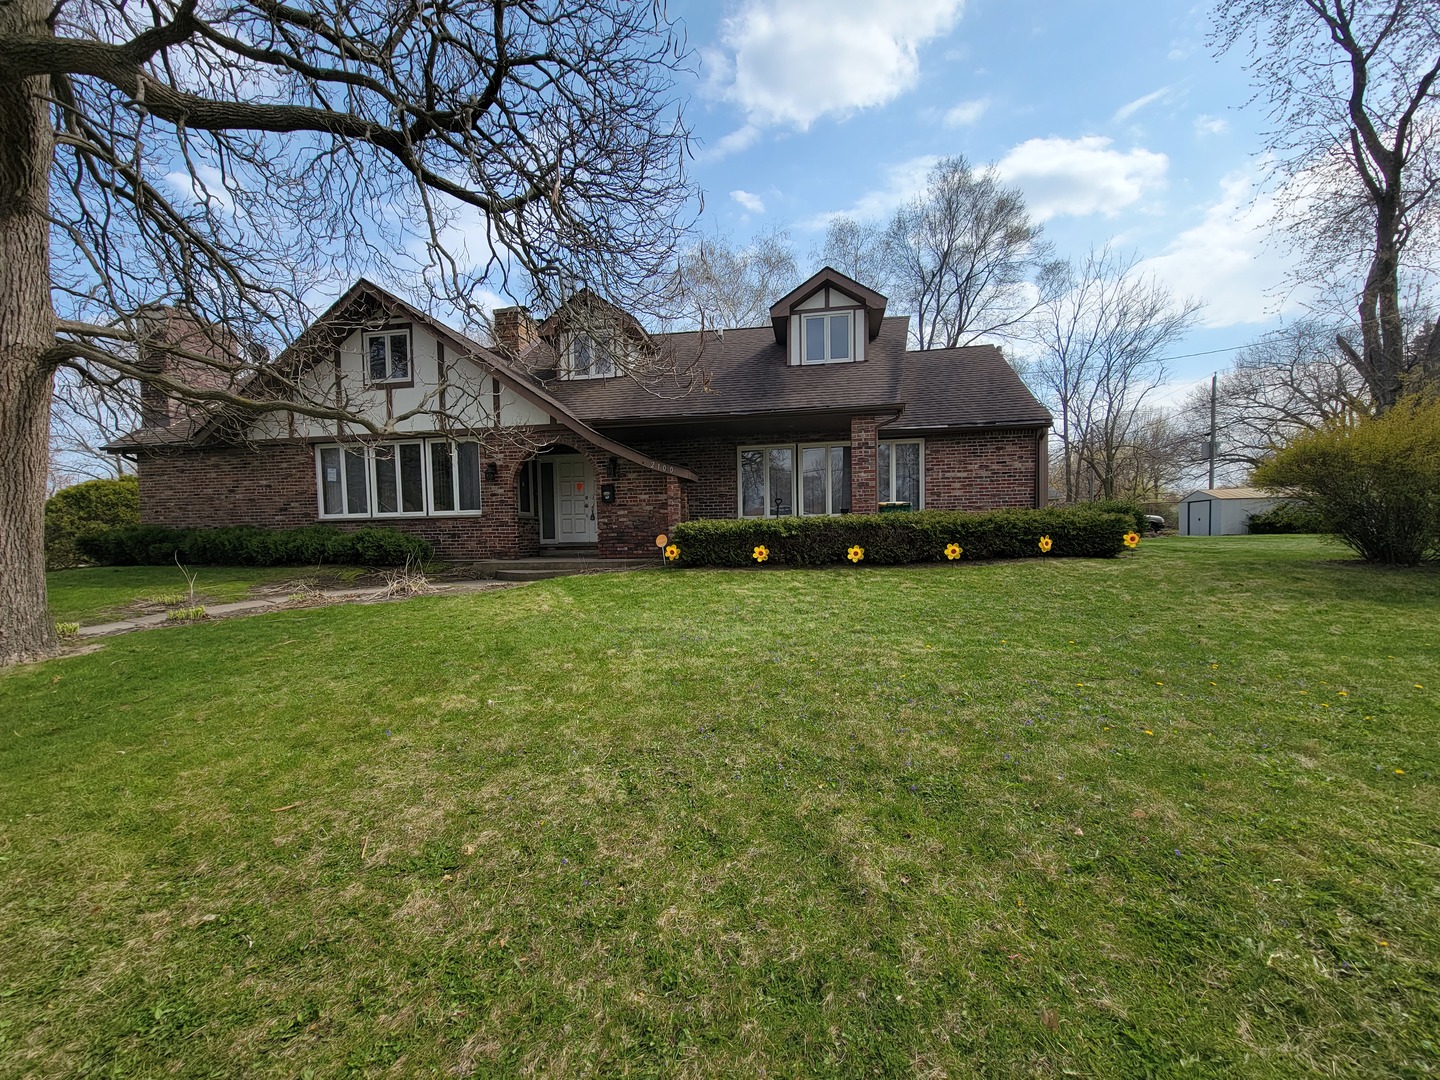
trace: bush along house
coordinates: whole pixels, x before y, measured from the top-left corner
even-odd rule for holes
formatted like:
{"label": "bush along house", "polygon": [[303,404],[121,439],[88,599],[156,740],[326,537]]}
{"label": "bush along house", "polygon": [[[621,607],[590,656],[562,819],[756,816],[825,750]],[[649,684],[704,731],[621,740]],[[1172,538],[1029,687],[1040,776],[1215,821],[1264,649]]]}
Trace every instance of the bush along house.
{"label": "bush along house", "polygon": [[248,417],[225,409],[192,415],[152,393],[141,428],[107,448],[138,460],[142,522],[175,526],[387,525],[427,538],[442,559],[514,558],[558,550],[591,552],[601,559],[655,555],[654,538],[685,519],[872,513],[880,509],[988,509],[1045,505],[1049,416],[993,346],[907,351],[907,317],[886,317],[886,297],[827,267],[773,304],[768,326],[652,335],[626,314],[583,291],[540,323],[522,307],[496,311],[494,347],[472,341],[371,283],[360,280],[273,363],[310,400],[344,402],[387,430],[380,437],[357,425],[281,411]]}

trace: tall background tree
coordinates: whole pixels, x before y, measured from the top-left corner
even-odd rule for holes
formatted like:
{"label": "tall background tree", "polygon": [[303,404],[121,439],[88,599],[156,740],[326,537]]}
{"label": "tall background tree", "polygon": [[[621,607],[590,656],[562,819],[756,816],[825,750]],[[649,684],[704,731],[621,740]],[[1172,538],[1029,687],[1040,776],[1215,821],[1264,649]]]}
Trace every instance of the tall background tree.
{"label": "tall background tree", "polygon": [[[1335,424],[1345,424],[1372,411],[1367,385],[1335,343],[1341,332],[1331,322],[1303,318],[1242,348],[1229,371],[1219,374],[1215,388],[1217,467],[1239,480],[1296,435]],[[1178,421],[1193,448],[1199,448],[1210,436],[1211,387],[1208,382],[1192,391],[1179,407]],[[1204,456],[1192,448],[1191,460]]]}
{"label": "tall background tree", "polygon": [[[363,270],[384,280],[424,282],[430,302],[478,322],[481,285],[543,305],[582,284],[638,312],[672,258],[688,219],[691,193],[682,168],[688,139],[674,95],[673,70],[685,60],[659,5],[643,0],[456,0],[439,6],[353,0],[290,4],[256,0],[203,8],[192,0],[3,0],[0,11],[0,445],[0,663],[44,652],[54,643],[45,604],[42,528],[52,387],[57,370],[101,386],[128,378],[208,409],[219,404],[356,420],[342,402],[305,400],[304,380],[255,376],[311,317],[311,305]],[[156,334],[187,361],[180,377],[142,362]],[[206,342],[171,333],[176,320],[156,313],[179,312],[190,327],[217,328]]]}
{"label": "tall background tree", "polygon": [[1135,259],[1108,248],[1093,250],[1079,265],[1067,264],[1054,273],[1053,295],[1040,305],[1029,325],[1033,355],[1028,377],[1056,415],[1064,500],[1116,496],[1136,469],[1132,465],[1143,442],[1156,440],[1144,430],[1154,424],[1148,401],[1167,376],[1164,353],[1193,326],[1201,305],[1193,299],[1179,299],[1150,275],[1137,272]]}
{"label": "tall background tree", "polygon": [[822,255],[825,261],[887,295],[895,309],[912,315],[911,342],[916,349],[951,348],[1013,335],[1035,309],[1051,276],[1045,272],[1051,257],[1040,225],[1029,218],[1022,193],[1001,183],[993,167],[976,169],[959,156],[944,158],[931,168],[924,190],[898,208],[883,229],[842,215],[830,222]]}
{"label": "tall background tree", "polygon": [[1341,334],[1336,342],[1365,381],[1377,411],[1388,410],[1405,391],[1413,370],[1401,290],[1408,275],[1420,290],[1432,289],[1440,178],[1440,119],[1437,115],[1437,80],[1440,76],[1440,23],[1434,0],[1223,0],[1216,9],[1214,40],[1220,50],[1245,49],[1251,58],[1251,73],[1274,126],[1267,137],[1283,224],[1303,259],[1296,277],[1304,283],[1338,285],[1359,314],[1359,342]]}
{"label": "tall background tree", "polygon": [[715,236],[700,241],[681,255],[674,285],[677,296],[678,319],[686,326],[709,329],[763,326],[769,322],[770,306],[802,280],[788,233],[777,230],[758,235],[742,248],[737,249],[721,236]]}

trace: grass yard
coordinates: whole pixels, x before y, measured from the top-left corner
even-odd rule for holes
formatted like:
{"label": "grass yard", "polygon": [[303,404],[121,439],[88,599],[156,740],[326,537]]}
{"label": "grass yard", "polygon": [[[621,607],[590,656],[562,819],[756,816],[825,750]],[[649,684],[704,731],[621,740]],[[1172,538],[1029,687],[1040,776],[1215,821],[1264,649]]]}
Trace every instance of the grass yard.
{"label": "grass yard", "polygon": [[1440,573],[1370,571],[1310,537],[1149,540],[1125,559],[819,571],[653,572],[568,578],[492,594],[305,610],[129,635],[94,653],[0,675],[0,1077],[421,1076],[1433,1076],[1440,1062]]}
{"label": "grass yard", "polygon": [[[51,612],[57,621],[93,625],[134,615],[189,604],[189,584],[179,566],[89,567],[48,572],[47,587]],[[258,588],[307,579],[338,587],[367,572],[345,567],[201,567],[187,568],[196,575],[196,599],[199,604],[222,604],[247,599]]]}

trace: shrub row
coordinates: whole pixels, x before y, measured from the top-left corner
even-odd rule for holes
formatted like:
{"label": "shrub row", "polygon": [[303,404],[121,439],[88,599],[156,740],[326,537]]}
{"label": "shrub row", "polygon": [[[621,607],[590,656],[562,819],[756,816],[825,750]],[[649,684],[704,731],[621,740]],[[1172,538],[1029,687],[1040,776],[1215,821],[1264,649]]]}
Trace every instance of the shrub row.
{"label": "shrub row", "polygon": [[77,537],[83,533],[139,524],[139,490],[137,476],[127,476],[122,478],[89,480],[62,489],[47,499],[44,509],[44,532],[46,567],[53,570],[79,565],[84,560],[76,545]]}
{"label": "shrub row", "polygon": [[696,520],[677,524],[672,535],[681,565],[735,567],[754,565],[753,551],[758,545],[768,549],[768,563],[796,566],[813,566],[846,562],[848,549],[857,544],[864,550],[864,564],[895,564],[946,561],[945,547],[953,542],[961,546],[964,560],[1042,557],[1038,542],[1045,535],[1053,541],[1049,557],[1112,557],[1122,552],[1124,533],[1136,528],[1133,515],[1088,507],[1080,508],[994,511],[974,513],[945,511],[745,520]]}
{"label": "shrub row", "polygon": [[278,565],[353,564],[372,566],[403,565],[407,560],[423,562],[429,559],[433,549],[428,541],[389,528],[367,527],[347,532],[325,524],[291,529],[266,529],[255,527],[230,527],[207,529],[181,529],[149,525],[86,532],[77,538],[77,548],[91,562],[110,565],[161,565],[178,561],[189,564],[269,566]]}
{"label": "shrub row", "polygon": [[1323,518],[1312,509],[1300,505],[1281,503],[1268,510],[1251,515],[1248,520],[1248,531],[1253,534],[1294,534],[1321,533],[1327,531]]}

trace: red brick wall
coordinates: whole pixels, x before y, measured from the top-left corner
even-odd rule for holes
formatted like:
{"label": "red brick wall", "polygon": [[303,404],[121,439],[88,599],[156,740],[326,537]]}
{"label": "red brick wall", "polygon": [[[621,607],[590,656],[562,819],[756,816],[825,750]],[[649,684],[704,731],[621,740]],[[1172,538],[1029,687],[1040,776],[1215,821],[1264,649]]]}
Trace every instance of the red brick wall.
{"label": "red brick wall", "polygon": [[1037,433],[1033,430],[1002,430],[931,436],[924,439],[924,502],[926,508],[973,510],[1036,506]]}
{"label": "red brick wall", "polygon": [[[333,523],[344,529],[380,524],[429,539],[439,555],[450,560],[531,556],[540,550],[537,519],[518,517],[516,476],[521,464],[546,444],[570,446],[590,458],[598,484],[615,483],[617,500],[609,505],[596,501],[598,553],[601,557],[651,557],[656,535],[689,518],[734,518],[737,513],[737,446],[844,439],[836,432],[761,434],[740,439],[713,437],[651,443],[636,447],[658,459],[695,470],[700,481],[687,483],[622,460],[612,481],[609,454],[588,445],[566,429],[537,430],[529,445],[493,447],[486,459],[497,463],[497,479],[483,479],[482,513],[476,517],[375,519]],[[294,527],[318,522],[314,446],[300,441],[267,443],[254,447],[219,447],[151,454],[140,461],[141,518],[145,523],[208,527],[235,525]],[[1022,429],[932,436],[925,439],[925,506],[934,509],[981,509],[1035,505],[1036,432]],[[852,424],[852,498],[855,506],[875,506],[875,421],[861,417]]]}
{"label": "red brick wall", "polygon": [[873,417],[855,417],[851,424],[851,499],[852,511],[856,513],[875,513],[878,509],[878,477],[877,452],[879,436],[877,422]]}
{"label": "red brick wall", "polygon": [[[518,517],[517,475],[521,464],[547,445],[567,445],[589,458],[595,474],[598,552],[601,557],[649,556],[655,553],[654,537],[683,518],[685,507],[679,481],[620,460],[617,478],[610,479],[610,456],[563,429],[536,429],[525,445],[487,447],[485,462],[495,461],[498,473],[494,482],[482,475],[482,512],[477,516],[330,520],[337,528],[350,529],[371,525],[389,527],[430,540],[440,557],[457,560],[530,556],[540,552],[538,519]],[[253,447],[219,447],[149,454],[139,461],[142,522],[187,528],[250,525],[279,528],[316,524],[319,520],[314,446],[300,441],[264,443]],[[616,483],[616,503],[600,503],[598,484]]]}

